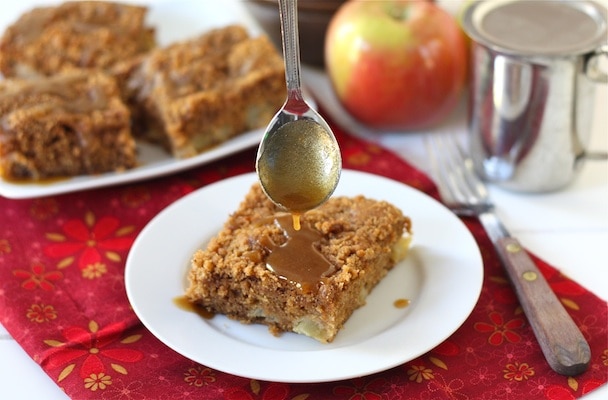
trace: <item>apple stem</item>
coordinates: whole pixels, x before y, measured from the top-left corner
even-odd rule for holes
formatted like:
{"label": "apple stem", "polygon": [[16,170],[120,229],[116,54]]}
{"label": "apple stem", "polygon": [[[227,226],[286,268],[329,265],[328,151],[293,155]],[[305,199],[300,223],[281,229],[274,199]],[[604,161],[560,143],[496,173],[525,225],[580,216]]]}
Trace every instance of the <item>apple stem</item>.
{"label": "apple stem", "polygon": [[387,6],[387,12],[394,20],[400,21],[407,20],[409,10],[408,6],[400,3],[387,3],[386,8]]}

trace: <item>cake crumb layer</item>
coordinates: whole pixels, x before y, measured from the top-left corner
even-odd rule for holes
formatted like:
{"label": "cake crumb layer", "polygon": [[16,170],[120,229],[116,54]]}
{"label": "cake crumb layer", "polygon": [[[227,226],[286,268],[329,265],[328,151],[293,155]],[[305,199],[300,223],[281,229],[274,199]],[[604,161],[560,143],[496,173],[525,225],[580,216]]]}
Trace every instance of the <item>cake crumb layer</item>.
{"label": "cake crumb layer", "polygon": [[222,314],[244,323],[259,323],[267,325],[271,333],[294,332],[310,336],[321,342],[331,342],[354,311],[365,304],[366,297],[395,264],[406,256],[411,236],[411,221],[396,207],[384,201],[379,201],[360,196],[331,198],[321,206],[304,214],[301,223],[320,234],[321,238],[316,245],[318,250],[335,268],[335,272],[318,280],[314,285],[306,287],[276,274],[267,267],[269,248],[263,244],[269,241],[278,245],[284,244],[287,240],[284,229],[274,220],[284,215],[264,194],[257,182],[252,187],[236,211],[229,216],[223,228],[210,242],[206,248],[196,251],[192,259],[186,298],[213,313]]}
{"label": "cake crumb layer", "polygon": [[156,46],[155,29],[145,26],[146,7],[107,1],[68,1],[56,6],[36,7],[21,15],[19,19],[8,27],[0,39],[0,72],[7,78],[31,78],[45,76],[76,69],[101,69],[106,71],[119,62],[145,53]]}
{"label": "cake crumb layer", "polygon": [[266,126],[286,99],[286,90],[283,59],[266,36],[250,37],[246,29],[239,25],[230,25],[225,27],[213,29],[194,38],[156,49],[138,60],[130,60],[116,66],[114,72],[125,91],[123,95],[133,111],[138,129],[138,136],[161,144],[176,158],[192,157],[237,135]]}
{"label": "cake crumb layer", "polygon": [[29,80],[15,79],[0,81],[0,177],[9,180],[34,180],[128,170],[136,165],[136,144],[131,134],[129,110],[122,101],[118,87],[113,78],[99,71],[71,71],[52,76]]}

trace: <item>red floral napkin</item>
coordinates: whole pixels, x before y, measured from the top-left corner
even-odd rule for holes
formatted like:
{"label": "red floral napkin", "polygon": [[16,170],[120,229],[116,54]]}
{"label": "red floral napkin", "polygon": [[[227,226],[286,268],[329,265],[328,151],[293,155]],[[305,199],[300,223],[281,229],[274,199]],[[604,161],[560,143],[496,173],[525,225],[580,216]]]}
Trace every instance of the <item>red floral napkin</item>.
{"label": "red floral napkin", "polygon": [[[556,374],[548,366],[486,235],[476,220],[465,220],[482,250],[485,275],[481,298],[469,318],[452,336],[427,354],[387,371],[356,379],[320,384],[292,384],[258,381],[230,375],[193,362],[170,350],[143,327],[129,306],[124,287],[124,264],[131,245],[139,232],[157,213],[177,199],[211,182],[253,170],[255,150],[251,149],[224,160],[183,173],[141,183],[31,200],[0,200],[0,321],[27,352],[68,395],[77,399],[318,399],[511,399],[575,399],[605,383],[608,375],[608,328],[606,303],[538,258],[536,262],[588,340],[593,353],[590,370],[579,376],[567,377]],[[437,198],[436,186],[425,175],[388,151],[347,135],[335,127],[342,150],[345,168],[361,170],[399,180]]]}

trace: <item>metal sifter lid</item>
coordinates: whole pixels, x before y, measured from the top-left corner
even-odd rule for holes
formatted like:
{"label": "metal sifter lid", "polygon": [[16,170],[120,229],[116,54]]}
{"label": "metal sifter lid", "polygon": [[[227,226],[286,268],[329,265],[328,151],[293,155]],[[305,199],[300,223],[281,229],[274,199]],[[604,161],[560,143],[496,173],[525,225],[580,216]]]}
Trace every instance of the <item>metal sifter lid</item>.
{"label": "metal sifter lid", "polygon": [[607,9],[594,2],[581,0],[572,1],[520,0],[499,0],[495,1],[477,1],[466,9],[463,19],[463,28],[470,37],[477,42],[498,51],[511,54],[530,55],[576,55],[592,51],[607,41]]}

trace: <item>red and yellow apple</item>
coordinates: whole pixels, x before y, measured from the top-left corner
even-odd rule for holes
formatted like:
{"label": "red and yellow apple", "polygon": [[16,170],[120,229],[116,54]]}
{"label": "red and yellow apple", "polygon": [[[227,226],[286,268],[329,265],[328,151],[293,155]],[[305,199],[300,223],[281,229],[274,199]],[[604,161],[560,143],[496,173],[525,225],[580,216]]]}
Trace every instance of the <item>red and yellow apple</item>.
{"label": "red and yellow apple", "polygon": [[406,131],[427,128],[444,120],[457,105],[466,80],[468,55],[465,36],[454,17],[435,3],[421,0],[349,0],[335,13],[330,22],[325,41],[325,54],[326,70],[338,99],[347,111],[360,122],[377,129]]}

